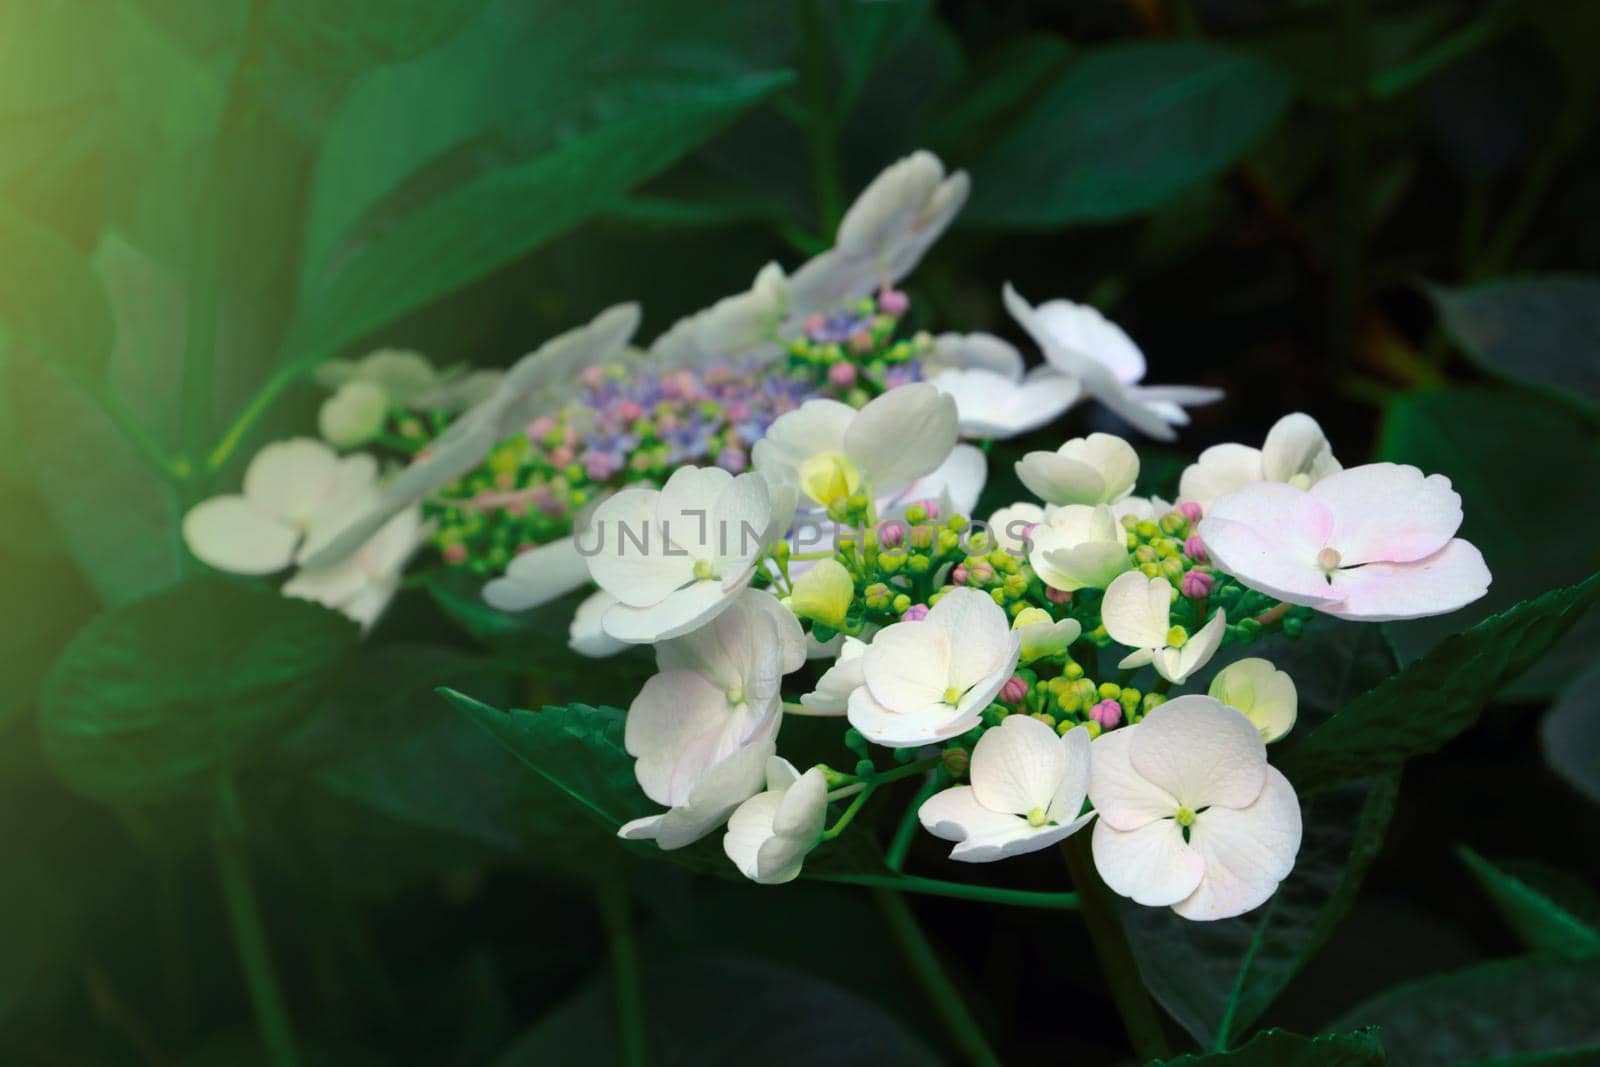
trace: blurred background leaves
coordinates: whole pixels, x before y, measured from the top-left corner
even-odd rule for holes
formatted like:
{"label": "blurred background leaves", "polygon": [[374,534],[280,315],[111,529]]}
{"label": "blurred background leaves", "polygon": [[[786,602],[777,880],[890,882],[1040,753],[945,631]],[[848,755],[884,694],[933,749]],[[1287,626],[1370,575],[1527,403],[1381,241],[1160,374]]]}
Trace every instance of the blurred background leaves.
{"label": "blurred background leaves", "polygon": [[[417,582],[363,643],[332,614],[201,574],[177,535],[187,505],[233,484],[259,444],[312,426],[310,364],[387,343],[422,349],[438,362],[502,365],[612,301],[641,299],[650,332],[822,245],[852,191],[912,147],[931,147],[975,179],[970,209],[912,281],[919,327],[1016,333],[999,308],[999,284],[1097,303],[1145,347],[1155,380],[1202,381],[1228,389],[1182,440],[1186,454],[1223,439],[1255,442],[1284,410],[1311,411],[1347,463],[1390,458],[1450,475],[1497,580],[1486,601],[1450,619],[1383,627],[1400,662],[1416,661],[1448,634],[1600,568],[1591,528],[1600,365],[1596,7],[1581,0],[1085,0],[1079,3],[877,0],[553,1],[43,0],[0,6],[0,582],[11,615],[1,629],[0,1052],[11,1062],[245,1063],[260,1053],[207,836],[222,767],[306,1062],[516,1063],[600,1055],[614,1020],[601,885],[634,901],[651,1054],[669,1063],[768,1038],[794,1059],[957,1061],[972,1054],[938,1029],[866,893],[812,882],[776,892],[710,878],[631,852],[432,690],[455,685],[499,708],[625,704],[647,662],[573,663],[559,614],[507,621],[436,577]],[[1373,1062],[1434,1063],[1504,1055],[1577,1063],[1598,1043],[1590,942],[1600,761],[1592,614],[1520,678],[1468,672],[1458,713],[1420,729],[1440,751],[1414,759],[1396,800],[1387,779],[1335,786],[1311,802],[1318,833],[1279,906],[1204,931],[1146,911],[1132,930],[1149,981],[1183,1029],[1210,1042],[1230,1007],[1231,1062]],[[913,908],[1002,1058],[1116,1062],[1126,1047],[1072,915],[916,897]],[[1383,678],[1392,647],[1331,628],[1336,660],[1296,664],[1313,727]],[[1060,863],[1045,855],[1006,867],[1007,885],[1059,891]],[[925,877],[965,877],[919,839],[907,867]],[[705,1004],[745,1002],[747,1030],[709,1029]],[[1375,740],[1416,706],[1396,698],[1367,720]],[[1072,1009],[1036,1011],[1042,981]],[[1180,465],[1152,454],[1147,476]]]}

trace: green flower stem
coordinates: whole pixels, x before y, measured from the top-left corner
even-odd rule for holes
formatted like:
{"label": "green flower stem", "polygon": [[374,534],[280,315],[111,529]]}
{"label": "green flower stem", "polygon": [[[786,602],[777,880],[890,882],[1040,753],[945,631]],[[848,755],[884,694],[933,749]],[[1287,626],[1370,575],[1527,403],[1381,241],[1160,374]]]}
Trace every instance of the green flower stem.
{"label": "green flower stem", "polygon": [[1055,893],[1019,890],[969,884],[908,875],[834,873],[823,871],[807,871],[807,877],[820,881],[887,889],[919,894],[1047,910],[1076,910],[1080,904],[1077,893]]}
{"label": "green flower stem", "polygon": [[300,365],[290,364],[278,368],[250,399],[207,457],[205,467],[208,472],[215,473],[221,470],[250,431],[281,393],[300,376]]}
{"label": "green flower stem", "polygon": [[249,869],[247,852],[238,815],[238,803],[231,774],[225,772],[211,823],[213,844],[232,932],[269,1062],[276,1067],[296,1067],[301,1061],[282,993],[274,972],[266,931]]}
{"label": "green flower stem", "polygon": [[643,1067],[647,1063],[643,1003],[636,948],[631,919],[631,905],[625,889],[613,882],[606,881],[601,883],[597,896],[597,904],[607,936],[611,965],[615,984],[622,1045],[622,1061],[626,1067]]}
{"label": "green flower stem", "polygon": [[834,826],[824,831],[822,841],[829,841],[834,839],[844,832],[860,810],[871,796],[876,788],[876,784],[868,783],[854,797],[849,805]]}
{"label": "green flower stem", "polygon": [[927,939],[902,895],[889,889],[877,888],[873,894],[908,964],[947,1028],[970,1062],[981,1067],[999,1067],[1000,1061],[988,1044],[959,991],[942,968],[933,946]]}
{"label": "green flower stem", "polygon": [[1170,1052],[1159,1016],[1139,974],[1117,912],[1114,899],[1094,869],[1087,834],[1079,833],[1066,838],[1061,847],[1080,901],[1080,909],[1103,974],[1139,1061],[1168,1058]]}
{"label": "green flower stem", "polygon": [[935,771],[924,783],[902,817],[887,853],[885,862],[889,869],[898,873],[902,870],[905,859],[919,825],[918,813],[921,806],[943,785],[943,776]]}
{"label": "green flower stem", "polygon": [[868,776],[862,778],[877,786],[914,776],[939,765],[943,759],[939,755],[918,760],[893,770]]}

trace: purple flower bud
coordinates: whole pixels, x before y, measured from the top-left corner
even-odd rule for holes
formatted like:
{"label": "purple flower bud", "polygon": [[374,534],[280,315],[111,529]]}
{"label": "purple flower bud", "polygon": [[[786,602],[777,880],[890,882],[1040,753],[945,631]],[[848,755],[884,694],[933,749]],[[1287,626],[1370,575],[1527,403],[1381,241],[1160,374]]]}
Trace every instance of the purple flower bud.
{"label": "purple flower bud", "polygon": [[1014,705],[1018,704],[1026,697],[1029,687],[1028,682],[1023,678],[1014,674],[1002,687],[999,695],[1002,702]]}
{"label": "purple flower bud", "polygon": [[1199,570],[1191,570],[1184,575],[1179,589],[1184,597],[1196,600],[1203,599],[1210,594],[1213,584],[1213,579],[1211,575]]}
{"label": "purple flower bud", "polygon": [[742,449],[732,446],[727,446],[720,451],[716,460],[716,465],[734,474],[742,473],[747,468],[747,455]]}
{"label": "purple flower bud", "polygon": [[1198,535],[1190,535],[1184,543],[1183,551],[1186,556],[1197,561],[1204,561],[1209,558],[1204,545]]}
{"label": "purple flower bud", "polygon": [[928,606],[924,604],[919,603],[910,605],[902,615],[902,621],[919,621],[926,618],[929,612]]}
{"label": "purple flower bud", "polygon": [[598,452],[589,452],[583,460],[585,472],[592,481],[603,481],[611,477],[616,471],[618,465],[615,459],[609,454]]}
{"label": "purple flower bud", "polygon": [[848,388],[854,385],[857,379],[857,370],[854,364],[847,362],[838,362],[829,367],[828,374],[828,380],[831,385],[840,388]]}
{"label": "purple flower bud", "polygon": [[1198,522],[1202,516],[1202,508],[1198,503],[1190,501],[1179,504],[1176,509],[1190,524]]}
{"label": "purple flower bud", "polygon": [[1047,586],[1045,590],[1045,595],[1052,603],[1059,604],[1066,604],[1071,602],[1072,596],[1072,592],[1060,590]]}
{"label": "purple flower bud", "polygon": [[1121,722],[1123,711],[1121,704],[1117,700],[1108,699],[1098,702],[1089,709],[1089,717],[1105,731],[1114,728]]}
{"label": "purple flower bud", "polygon": [[909,307],[909,299],[903,291],[885,288],[878,293],[877,304],[879,309],[882,313],[895,316],[903,315]]}

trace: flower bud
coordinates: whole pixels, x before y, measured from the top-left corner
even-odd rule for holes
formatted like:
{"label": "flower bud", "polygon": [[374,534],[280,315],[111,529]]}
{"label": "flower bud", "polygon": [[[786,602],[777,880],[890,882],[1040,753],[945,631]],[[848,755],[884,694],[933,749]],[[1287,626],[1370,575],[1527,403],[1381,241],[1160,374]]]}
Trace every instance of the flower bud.
{"label": "flower bud", "polygon": [[903,614],[913,605],[908,594],[900,593],[895,595],[890,605],[892,610],[898,614]]}
{"label": "flower bud", "polygon": [[1111,729],[1120,724],[1123,714],[1123,707],[1116,699],[1104,699],[1092,706],[1088,713],[1091,720],[1103,729]]}
{"label": "flower bud", "polygon": [[1183,549],[1184,555],[1197,562],[1204,562],[1209,558],[1204,545],[1198,535],[1190,535],[1184,543]]}
{"label": "flower bud", "polygon": [[959,779],[965,776],[970,765],[970,755],[964,748],[957,747],[944,750],[941,754],[941,761],[943,768],[952,778]]}
{"label": "flower bud", "polygon": [[797,617],[818,622],[837,630],[844,628],[846,616],[854,596],[854,579],[842,564],[833,559],[824,559],[795,579],[789,605]]}
{"label": "flower bud", "polygon": [[1192,600],[1198,600],[1206,598],[1210,593],[1215,581],[1209,573],[1199,570],[1189,570],[1182,578],[1180,589],[1183,596]]}
{"label": "flower bud", "polygon": [[1060,605],[1064,605],[1070,603],[1072,599],[1072,593],[1069,591],[1060,590],[1050,587],[1045,587],[1045,593],[1046,599],[1053,603]]}
{"label": "flower bud", "polygon": [[887,315],[898,316],[902,315],[909,309],[909,298],[904,292],[896,289],[885,288],[880,291],[877,298],[877,309]]}
{"label": "flower bud", "polygon": [[929,612],[928,605],[917,603],[908,606],[902,614],[902,621],[919,621],[925,619]]}
{"label": "flower bud", "polygon": [[1026,697],[1029,688],[1028,683],[1025,679],[1017,675],[1013,675],[1002,687],[1000,693],[1000,699],[1004,702],[1012,704],[1020,703]]}
{"label": "flower bud", "polygon": [[953,584],[960,585],[966,585],[969,579],[969,573],[965,565],[957,565],[952,571],[950,575],[950,580]]}
{"label": "flower bud", "polygon": [[1199,522],[1203,513],[1201,505],[1191,500],[1178,504],[1176,509],[1191,524]]}
{"label": "flower bud", "polygon": [[857,376],[857,370],[854,364],[844,361],[830,365],[827,377],[830,384],[839,388],[848,388],[856,384]]}

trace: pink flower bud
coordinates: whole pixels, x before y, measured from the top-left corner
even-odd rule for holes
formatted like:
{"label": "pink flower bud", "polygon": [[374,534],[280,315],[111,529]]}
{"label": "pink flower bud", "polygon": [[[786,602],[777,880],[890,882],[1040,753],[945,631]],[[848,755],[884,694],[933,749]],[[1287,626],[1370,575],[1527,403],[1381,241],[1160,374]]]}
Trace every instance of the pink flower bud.
{"label": "pink flower bud", "polygon": [[1071,602],[1072,596],[1072,592],[1060,590],[1047,586],[1045,590],[1045,595],[1052,603],[1064,605]]}
{"label": "pink flower bud", "polygon": [[1209,558],[1204,545],[1198,535],[1190,535],[1184,543],[1183,552],[1188,558],[1198,561],[1204,561]]}
{"label": "pink flower bud", "polygon": [[469,555],[466,545],[459,543],[454,543],[445,547],[442,554],[446,563],[454,565],[464,563]]}
{"label": "pink flower bud", "polygon": [[895,547],[903,542],[905,534],[905,526],[898,521],[893,520],[880,523],[877,532],[880,545],[887,547]]}
{"label": "pink flower bud", "polygon": [[547,458],[551,465],[558,468],[565,467],[572,463],[574,456],[571,448],[564,445],[550,451]]}
{"label": "pink flower bud", "polygon": [[1176,509],[1190,524],[1198,522],[1202,516],[1202,508],[1198,503],[1190,501],[1179,504]]}
{"label": "pink flower bud", "polygon": [[527,434],[531,439],[538,440],[547,436],[557,428],[558,424],[556,417],[548,414],[537,417],[528,427]]}
{"label": "pink flower bud", "polygon": [[806,317],[803,323],[803,330],[814,339],[820,333],[826,328],[826,320],[823,315],[815,313]]}
{"label": "pink flower bud", "polygon": [[903,621],[919,621],[926,618],[929,612],[928,606],[924,604],[919,603],[909,606],[901,617]]}
{"label": "pink flower bud", "polygon": [[1088,713],[1090,718],[1104,730],[1115,728],[1121,722],[1123,711],[1121,704],[1117,700],[1107,699],[1099,702],[1092,706]]}
{"label": "pink flower bud", "polygon": [[597,387],[603,384],[605,375],[603,367],[597,366],[592,366],[585,369],[582,373],[582,380],[584,384],[590,387]]}
{"label": "pink flower bud", "polygon": [[969,580],[980,585],[986,584],[994,579],[995,573],[993,567],[987,560],[980,560],[969,570]]}
{"label": "pink flower bud", "polygon": [[909,299],[903,291],[885,288],[878,293],[877,303],[879,310],[885,314],[897,316],[904,314],[909,306]]}
{"label": "pink flower bud", "polygon": [[1008,704],[1018,704],[1026,697],[1029,687],[1026,679],[1014,674],[1002,687],[1000,694],[1001,701]]}
{"label": "pink flower bud", "polygon": [[863,354],[871,351],[873,342],[870,331],[863,329],[858,329],[849,336],[848,341],[851,349],[854,353]]}
{"label": "pink flower bud", "polygon": [[953,584],[960,585],[966,585],[969,579],[969,573],[965,565],[957,565],[952,571],[950,577]]}
{"label": "pink flower bud", "polygon": [[616,410],[619,417],[624,421],[630,423],[640,419],[644,413],[643,408],[634,400],[625,400],[618,404]]}
{"label": "pink flower bud", "polygon": [[937,500],[929,498],[914,502],[921,506],[929,520],[935,520],[939,518],[940,512]]}
{"label": "pink flower bud", "polygon": [[1197,570],[1190,570],[1184,576],[1181,582],[1180,591],[1184,597],[1196,600],[1203,599],[1210,594],[1213,584],[1213,579],[1211,575],[1205,572]]}
{"label": "pink flower bud", "polygon": [[847,362],[839,362],[833,364],[828,371],[828,380],[831,385],[840,388],[847,388],[853,386],[857,379],[857,370],[854,364]]}

